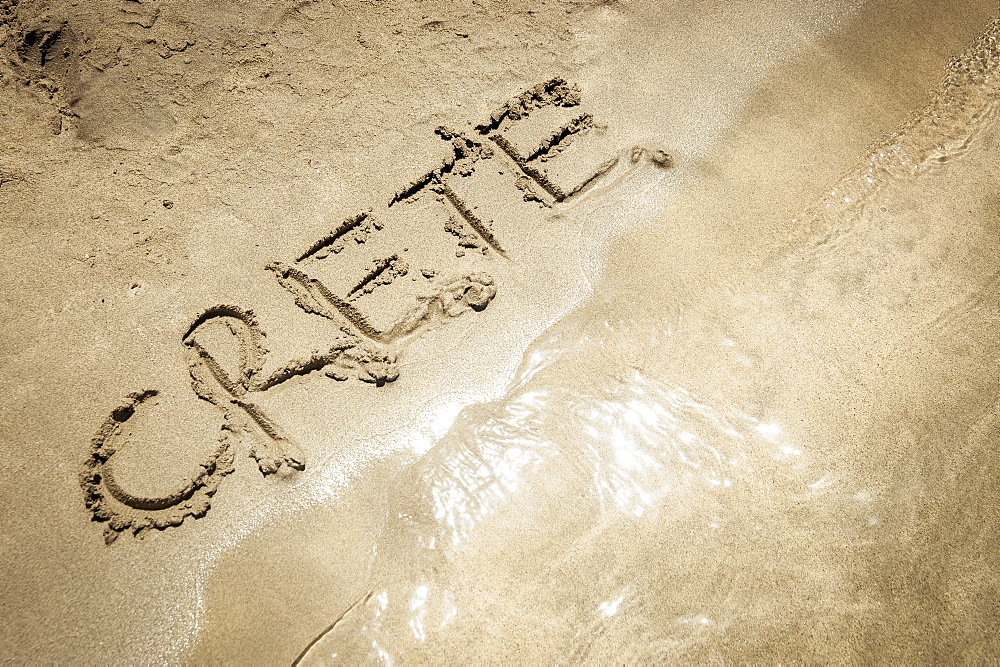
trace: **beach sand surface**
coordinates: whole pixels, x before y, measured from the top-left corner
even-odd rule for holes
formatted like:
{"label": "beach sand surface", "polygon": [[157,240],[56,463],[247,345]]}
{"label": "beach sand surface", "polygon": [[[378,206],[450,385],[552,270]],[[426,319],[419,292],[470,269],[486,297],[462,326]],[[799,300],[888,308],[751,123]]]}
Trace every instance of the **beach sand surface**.
{"label": "beach sand surface", "polygon": [[0,231],[5,261],[0,328],[0,452],[4,453],[0,657],[14,661],[207,662],[377,661],[978,660],[996,656],[997,580],[997,369],[996,28],[992,3],[618,2],[463,3],[170,1],[105,3],[0,1]]}

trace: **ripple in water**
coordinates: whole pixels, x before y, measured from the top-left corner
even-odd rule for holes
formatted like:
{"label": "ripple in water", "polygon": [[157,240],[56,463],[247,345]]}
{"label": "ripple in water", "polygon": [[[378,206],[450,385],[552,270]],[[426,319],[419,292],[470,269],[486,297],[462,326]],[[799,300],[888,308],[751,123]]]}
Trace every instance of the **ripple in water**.
{"label": "ripple in water", "polygon": [[724,281],[688,302],[638,306],[610,296],[571,315],[535,343],[504,400],[465,409],[444,439],[397,480],[367,592],[303,653],[303,658],[410,662],[503,656],[504,661],[561,661],[981,659],[1000,651],[994,632],[998,618],[1000,462],[1000,351],[998,150],[1000,138],[993,126],[998,77],[998,26],[995,22],[970,52],[950,66],[944,87],[931,104],[896,133],[877,143],[861,166],[803,214],[794,237],[751,276]]}

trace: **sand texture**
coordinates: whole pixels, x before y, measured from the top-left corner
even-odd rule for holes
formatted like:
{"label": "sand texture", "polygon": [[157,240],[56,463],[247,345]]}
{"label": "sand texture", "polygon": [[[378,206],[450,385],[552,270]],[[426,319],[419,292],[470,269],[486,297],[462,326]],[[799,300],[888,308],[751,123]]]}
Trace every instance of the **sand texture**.
{"label": "sand texture", "polygon": [[0,231],[5,262],[0,327],[0,445],[4,510],[0,525],[0,659],[16,662],[284,663],[947,662],[996,660],[1000,600],[1000,168],[1000,21],[991,2],[611,1],[480,2],[112,0],[0,0]]}

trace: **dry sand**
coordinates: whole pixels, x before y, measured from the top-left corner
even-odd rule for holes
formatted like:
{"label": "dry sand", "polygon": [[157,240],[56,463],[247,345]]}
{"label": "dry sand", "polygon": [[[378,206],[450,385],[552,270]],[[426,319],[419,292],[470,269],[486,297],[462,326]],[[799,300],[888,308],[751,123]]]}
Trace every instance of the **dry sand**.
{"label": "dry sand", "polygon": [[967,2],[738,2],[354,3],[44,2],[0,2],[1,225],[6,268],[2,332],[3,658],[18,661],[240,662],[347,661],[980,660],[996,656],[997,591],[998,287],[995,5]]}

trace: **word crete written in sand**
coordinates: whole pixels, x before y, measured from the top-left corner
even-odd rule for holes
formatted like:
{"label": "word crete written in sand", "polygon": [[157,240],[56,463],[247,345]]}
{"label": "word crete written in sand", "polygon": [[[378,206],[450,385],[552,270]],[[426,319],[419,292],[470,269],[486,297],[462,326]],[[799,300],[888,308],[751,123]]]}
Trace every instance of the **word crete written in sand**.
{"label": "word crete written in sand", "polygon": [[[442,163],[396,192],[383,207],[362,210],[348,218],[289,262],[273,261],[266,267],[304,312],[333,321],[339,332],[329,347],[265,375],[265,334],[250,310],[231,305],[215,305],[196,318],[181,339],[194,393],[222,411],[222,426],[217,445],[192,478],[181,479],[169,495],[148,497],[128,491],[114,472],[115,452],[132,434],[128,422],[157,401],[155,389],[132,393],[112,411],[94,437],[81,477],[86,507],[104,527],[105,541],[110,544],[126,529],[137,535],[151,528],[163,529],[206,514],[222,479],[234,469],[233,446],[237,440],[249,442],[249,453],[263,475],[304,469],[307,461],[300,450],[253,400],[254,393],[264,392],[294,377],[320,373],[339,382],[354,377],[379,387],[398,378],[397,354],[420,332],[468,312],[485,310],[497,292],[493,278],[484,270],[498,257],[506,260],[507,254],[492,222],[478,215],[456,190],[456,181],[470,177],[478,167],[492,161],[494,173],[513,173],[513,185],[528,203],[551,207],[585,192],[616,166],[616,157],[579,176],[571,187],[556,183],[543,165],[596,127],[590,113],[580,112],[579,89],[557,78],[531,88],[503,105],[485,122],[462,133],[439,127],[437,136],[450,144],[450,154]],[[565,122],[551,124],[537,145],[517,139],[515,130],[535,112],[534,121],[547,120],[546,112]],[[406,231],[422,209],[437,228],[407,242]],[[236,348],[236,355],[211,351]],[[423,247],[438,244],[436,254]]]}

